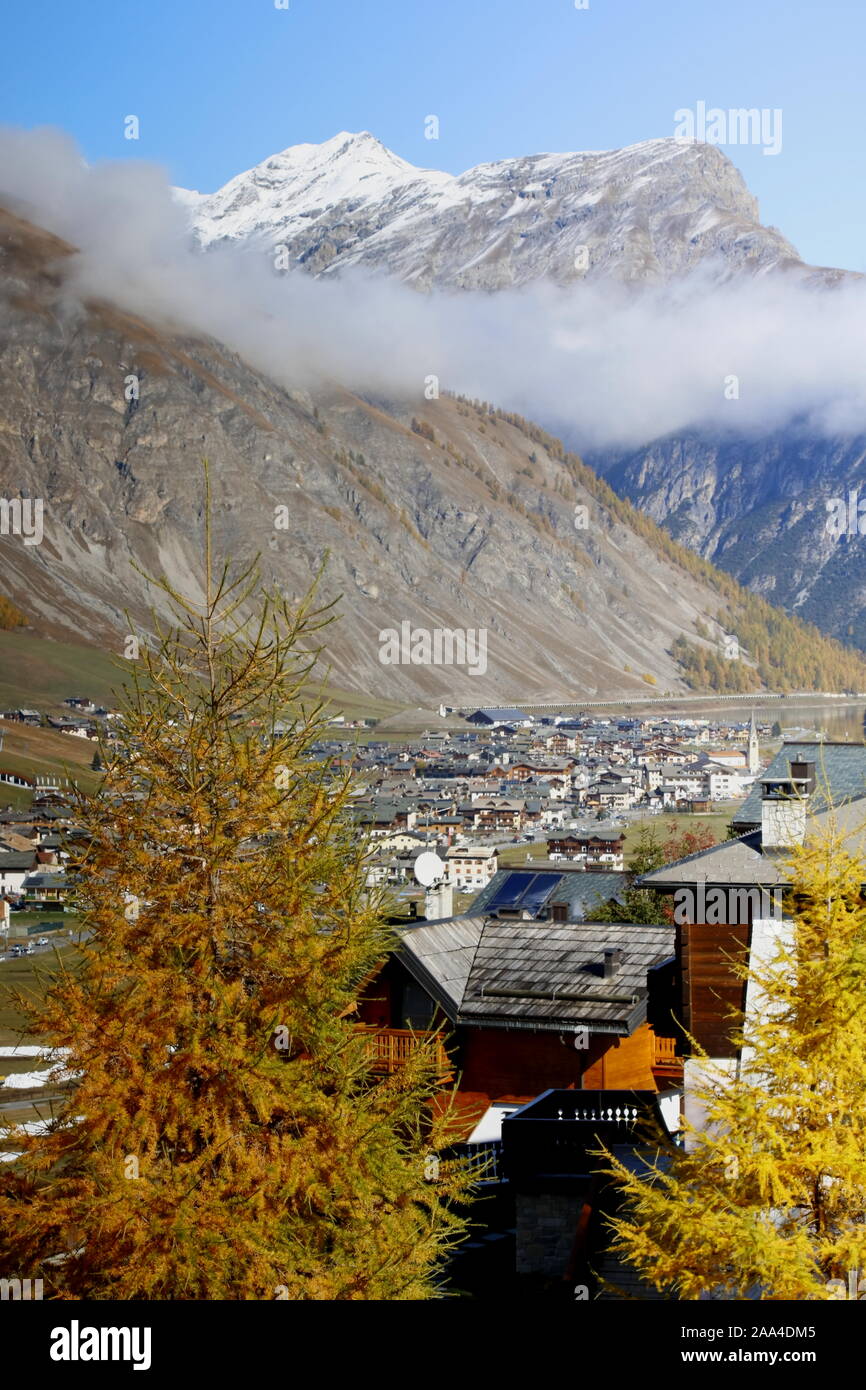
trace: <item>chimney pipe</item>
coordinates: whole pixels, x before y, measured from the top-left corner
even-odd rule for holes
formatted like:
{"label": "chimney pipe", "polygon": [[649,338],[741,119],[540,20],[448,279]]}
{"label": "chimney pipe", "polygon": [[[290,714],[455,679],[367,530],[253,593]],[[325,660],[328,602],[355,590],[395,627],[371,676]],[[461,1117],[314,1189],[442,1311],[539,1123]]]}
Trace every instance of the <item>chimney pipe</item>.
{"label": "chimney pipe", "polygon": [[622,963],[624,954],[621,948],[609,949],[604,949],[603,977],[606,979],[612,979],[618,972]]}
{"label": "chimney pipe", "polygon": [[805,783],[804,792],[809,795],[816,790],[816,765],[814,761],[806,760],[797,760],[790,763],[792,778]]}
{"label": "chimney pipe", "polygon": [[428,922],[443,919],[453,915],[453,888],[450,882],[446,880],[440,880],[439,882],[427,888],[425,896],[425,918]]}

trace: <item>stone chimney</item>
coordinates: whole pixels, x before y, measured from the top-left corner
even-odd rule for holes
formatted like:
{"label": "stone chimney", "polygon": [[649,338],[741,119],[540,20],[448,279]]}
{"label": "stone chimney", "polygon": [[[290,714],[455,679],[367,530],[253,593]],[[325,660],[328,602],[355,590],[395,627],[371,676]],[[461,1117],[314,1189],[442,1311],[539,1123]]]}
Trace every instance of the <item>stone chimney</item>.
{"label": "stone chimney", "polygon": [[425,917],[427,921],[433,921],[451,917],[453,913],[453,888],[450,882],[443,880],[427,888],[425,895]]}
{"label": "stone chimney", "polygon": [[807,762],[792,762],[789,778],[765,778],[761,780],[762,789],[761,820],[763,850],[774,849],[786,849],[803,842],[805,836],[808,795],[815,789],[815,764]]}

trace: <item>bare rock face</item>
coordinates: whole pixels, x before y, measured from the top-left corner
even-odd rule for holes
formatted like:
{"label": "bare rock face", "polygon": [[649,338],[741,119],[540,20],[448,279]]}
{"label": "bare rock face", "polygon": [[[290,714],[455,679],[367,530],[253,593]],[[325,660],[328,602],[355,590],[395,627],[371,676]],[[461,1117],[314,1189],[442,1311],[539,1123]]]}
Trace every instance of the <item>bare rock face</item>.
{"label": "bare rock face", "polygon": [[459,176],[418,168],[400,159],[368,133],[343,133],[322,144],[289,147],[209,195],[175,190],[203,247],[231,240],[284,248],[289,262],[320,276],[355,265],[388,272],[423,290],[438,287],[495,290],[545,278],[564,285],[583,278],[610,277],[627,283],[667,280],[712,260],[724,274],[803,267],[793,247],[774,229],[761,225],[757,203],[733,163],[715,146],[659,138],[615,151],[536,155],[483,164]]}
{"label": "bare rock face", "polygon": [[[564,286],[580,279],[607,279],[634,285],[672,281],[700,266],[719,278],[782,273],[819,289],[849,278],[845,272],[806,266],[780,232],[761,225],[758,206],[733,163],[715,146],[658,138],[617,151],[538,155],[481,165],[457,177],[407,165],[368,134],[343,134],[321,145],[295,146],[240,175],[209,197],[177,191],[203,247],[230,240],[283,248],[291,263],[319,276],[356,266],[387,272],[424,291],[435,288],[497,290],[545,278]],[[680,540],[734,575],[740,582],[833,635],[866,648],[866,570],[859,531],[839,545],[825,534],[826,500],[863,486],[864,441],[777,435],[764,440],[686,437],[647,442],[641,449],[593,460],[615,487]]]}
{"label": "bare rock face", "polygon": [[[659,691],[685,689],[669,648],[678,634],[694,638],[696,618],[716,632],[723,600],[711,581],[695,579],[668,557],[645,525],[636,530],[589,471],[531,425],[452,398],[375,402],[335,387],[317,394],[279,387],[219,343],[167,332],[104,303],[75,304],[63,286],[69,246],[7,213],[0,213],[0,497],[42,499],[45,531],[40,545],[26,545],[21,535],[0,535],[0,588],[45,631],[120,651],[130,621],[145,621],[156,596],[137,570],[164,575],[188,594],[199,594],[202,553],[202,457],[211,461],[217,552],[240,563],[260,554],[264,577],[291,598],[303,595],[323,563],[322,598],[338,598],[338,620],[323,634],[332,680],[338,685],[418,704],[572,698],[647,691],[644,673],[654,677]],[[405,624],[427,631],[485,632],[484,662],[446,664],[382,661],[384,634]]]}
{"label": "bare rock face", "polygon": [[[695,435],[663,440],[620,457],[610,456],[593,460],[615,489],[663,525],[679,540],[773,603],[810,622],[843,641],[866,650],[866,534],[866,516],[857,515],[861,498],[866,512],[866,440],[861,436],[827,440],[792,430],[756,439],[713,439]],[[845,503],[846,524],[841,533],[834,523],[837,505]]]}

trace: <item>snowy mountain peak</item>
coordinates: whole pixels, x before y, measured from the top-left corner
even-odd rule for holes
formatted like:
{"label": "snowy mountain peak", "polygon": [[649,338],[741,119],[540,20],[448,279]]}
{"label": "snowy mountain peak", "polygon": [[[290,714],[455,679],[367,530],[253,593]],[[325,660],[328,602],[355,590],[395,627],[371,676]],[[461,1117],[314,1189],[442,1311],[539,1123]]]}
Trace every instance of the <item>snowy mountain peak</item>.
{"label": "snowy mountain peak", "polygon": [[757,205],[733,163],[715,146],[659,137],[617,150],[529,155],[482,164],[458,176],[412,165],[388,149],[370,132],[342,132],[322,143],[293,145],[236,177],[211,196],[176,192],[203,247],[226,241],[286,246],[296,265],[318,275],[358,265],[395,274],[421,290],[437,286],[495,289],[548,277],[561,284],[601,276],[630,281],[664,280],[711,260],[729,273],[765,271],[780,265],[800,264],[795,250],[776,230],[761,225]]}
{"label": "snowy mountain peak", "polygon": [[[347,162],[358,169],[360,177],[361,165],[370,170],[393,171],[411,171],[415,168],[388,149],[368,131],[353,133],[343,131],[321,144],[308,143],[293,145],[264,161],[257,169],[276,167],[303,168],[311,169],[333,167],[339,162]],[[238,177],[243,179],[256,172],[255,168]]]}
{"label": "snowy mountain peak", "polygon": [[328,220],[334,210],[379,202],[404,185],[420,183],[427,189],[453,176],[420,170],[390,151],[370,132],[343,132],[320,144],[305,143],[291,146],[232,179],[213,195],[195,195],[176,189],[176,197],[187,209],[203,246],[222,240],[280,240],[280,229],[302,225],[308,229]]}

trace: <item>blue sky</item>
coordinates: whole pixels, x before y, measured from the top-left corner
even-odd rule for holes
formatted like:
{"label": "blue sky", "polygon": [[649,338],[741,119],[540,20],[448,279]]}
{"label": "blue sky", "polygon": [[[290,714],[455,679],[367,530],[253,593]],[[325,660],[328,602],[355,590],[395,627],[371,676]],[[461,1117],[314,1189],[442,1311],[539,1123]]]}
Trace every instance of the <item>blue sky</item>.
{"label": "blue sky", "polygon": [[[44,0],[6,7],[0,70],[0,120],[8,125],[58,125],[76,138],[88,160],[139,157],[163,164],[174,182],[208,192],[278,149],[303,141],[321,141],[341,130],[368,130],[413,163],[459,172],[475,163],[532,152],[611,148],[674,132],[674,111],[705,101],[709,107],[782,109],[782,152],[765,156],[759,146],[726,147],[760,202],[762,220],[779,228],[809,261],[866,271],[866,162],[862,65],[866,42],[866,5],[857,0],[589,0],[589,10],[576,10],[574,0],[288,0],[289,9],[277,9],[274,0],[142,0],[131,6],[112,0]],[[140,140],[124,140],[124,116],[140,118]],[[424,139],[424,118],[439,116],[439,140]]]}

